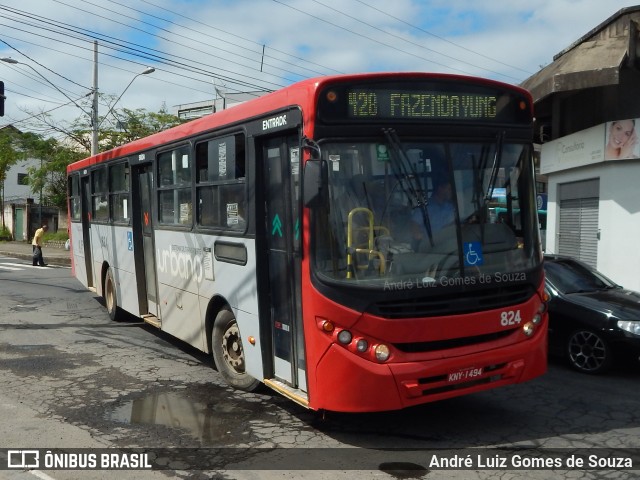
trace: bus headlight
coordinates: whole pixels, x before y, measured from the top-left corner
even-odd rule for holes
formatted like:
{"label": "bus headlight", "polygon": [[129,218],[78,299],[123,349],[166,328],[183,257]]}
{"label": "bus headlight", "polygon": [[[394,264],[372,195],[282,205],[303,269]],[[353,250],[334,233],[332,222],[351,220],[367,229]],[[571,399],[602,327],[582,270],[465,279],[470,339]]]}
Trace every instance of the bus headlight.
{"label": "bus headlight", "polygon": [[532,336],[534,332],[535,328],[533,322],[527,322],[523,327],[523,333],[528,337]]}
{"label": "bus headlight", "polygon": [[361,353],[364,353],[368,348],[368,344],[367,340],[363,339],[358,339],[356,343],[356,350]]}
{"label": "bus headlight", "polygon": [[384,362],[389,359],[390,353],[389,347],[383,344],[378,344],[380,345],[376,345],[374,351],[376,359],[381,362]]}
{"label": "bus headlight", "polygon": [[546,301],[543,301],[540,305],[538,309],[538,313],[541,314],[545,313],[547,310],[548,306]]}
{"label": "bus headlight", "polygon": [[533,316],[532,321],[534,325],[538,325],[541,321],[542,320],[542,316],[539,314],[537,314]]}
{"label": "bus headlight", "polygon": [[337,338],[340,343],[344,345],[348,345],[350,343],[352,339],[352,335],[350,331],[346,330],[342,330],[338,333]]}

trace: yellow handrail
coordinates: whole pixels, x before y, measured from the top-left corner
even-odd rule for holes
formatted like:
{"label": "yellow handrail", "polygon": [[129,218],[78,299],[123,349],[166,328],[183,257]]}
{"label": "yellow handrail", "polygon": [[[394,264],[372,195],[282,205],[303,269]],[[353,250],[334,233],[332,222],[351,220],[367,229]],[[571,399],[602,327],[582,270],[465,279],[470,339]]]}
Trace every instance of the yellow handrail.
{"label": "yellow handrail", "polygon": [[[375,243],[375,237],[374,232],[377,230],[382,230],[389,234],[389,230],[385,227],[381,226],[374,226],[374,214],[370,209],[362,207],[356,207],[350,211],[348,215],[347,232],[347,279],[353,278],[353,270],[354,266],[353,257],[353,253],[369,253],[369,260],[373,256],[377,256],[380,260],[380,266],[379,270],[381,275],[385,273],[385,259],[382,253],[374,249]],[[366,229],[368,240],[367,244],[368,248],[364,249],[354,245],[354,236],[355,230]],[[359,214],[367,214],[368,226],[355,229],[353,226],[353,217]]]}

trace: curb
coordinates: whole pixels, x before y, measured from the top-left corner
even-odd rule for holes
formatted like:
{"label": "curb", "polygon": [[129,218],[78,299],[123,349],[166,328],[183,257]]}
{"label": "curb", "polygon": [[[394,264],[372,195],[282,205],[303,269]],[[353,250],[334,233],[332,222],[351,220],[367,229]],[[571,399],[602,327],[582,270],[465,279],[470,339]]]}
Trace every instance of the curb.
{"label": "curb", "polygon": [[[58,258],[54,256],[49,256],[48,258],[45,253],[44,257],[47,264],[62,266],[71,266],[71,258]],[[0,255],[16,258],[23,260],[31,261],[33,257],[32,255],[28,254],[6,251],[0,250]]]}

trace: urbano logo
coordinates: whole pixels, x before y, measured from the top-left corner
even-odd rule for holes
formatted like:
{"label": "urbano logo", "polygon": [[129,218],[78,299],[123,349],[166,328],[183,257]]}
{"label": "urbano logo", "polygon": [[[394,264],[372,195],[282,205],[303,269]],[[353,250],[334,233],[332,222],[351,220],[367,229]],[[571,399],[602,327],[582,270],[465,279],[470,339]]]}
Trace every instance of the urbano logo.
{"label": "urbano logo", "polygon": [[171,245],[169,250],[157,248],[157,266],[159,271],[163,273],[168,273],[172,276],[186,280],[192,279],[199,283],[203,280],[205,271],[203,263],[203,251],[200,249]]}

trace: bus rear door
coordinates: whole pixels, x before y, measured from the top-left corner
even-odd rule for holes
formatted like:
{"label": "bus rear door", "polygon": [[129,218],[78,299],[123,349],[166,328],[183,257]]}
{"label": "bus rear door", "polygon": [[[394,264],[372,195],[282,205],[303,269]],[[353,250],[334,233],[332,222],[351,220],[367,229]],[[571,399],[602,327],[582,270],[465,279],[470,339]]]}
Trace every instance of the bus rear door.
{"label": "bus rear door", "polygon": [[140,309],[140,313],[145,319],[149,323],[159,327],[159,316],[154,248],[153,227],[153,174],[152,163],[132,167],[133,209],[132,219],[133,223],[133,230],[136,276],[138,280],[138,297]]}
{"label": "bus rear door", "polygon": [[92,210],[91,205],[91,189],[90,176],[86,175],[81,177],[81,211],[82,227],[83,249],[85,264],[87,284],[87,287],[91,289],[94,288],[94,284],[92,264],[91,240],[91,214]]}

